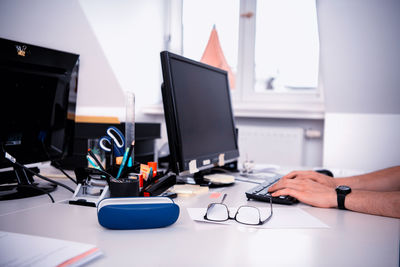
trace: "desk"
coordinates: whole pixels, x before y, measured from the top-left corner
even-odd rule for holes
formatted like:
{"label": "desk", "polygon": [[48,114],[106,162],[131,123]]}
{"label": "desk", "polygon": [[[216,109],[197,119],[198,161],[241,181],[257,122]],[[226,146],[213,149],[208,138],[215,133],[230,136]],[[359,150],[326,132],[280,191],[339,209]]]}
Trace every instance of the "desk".
{"label": "desk", "polygon": [[[52,204],[47,196],[43,196],[0,203],[0,230],[55,238],[98,245],[105,255],[92,262],[90,266],[266,266],[399,266],[400,220],[333,209],[320,209],[301,204],[296,205],[319,219],[330,227],[321,229],[259,229],[249,228],[239,225],[231,226],[194,222],[188,215],[186,208],[198,207],[203,208],[209,203],[216,200],[210,199],[209,194],[175,199],[181,210],[178,221],[170,227],[158,229],[140,230],[125,230],[119,231],[104,229],[97,223],[96,208],[71,205],[60,202]],[[225,203],[229,206],[236,206],[247,203],[244,192],[255,185],[238,181],[234,186],[224,188],[222,192],[229,193]],[[54,195],[57,200],[72,194],[59,186]],[[19,211],[11,212],[7,207],[25,207]],[[251,205],[262,206],[267,203],[251,201]]]}

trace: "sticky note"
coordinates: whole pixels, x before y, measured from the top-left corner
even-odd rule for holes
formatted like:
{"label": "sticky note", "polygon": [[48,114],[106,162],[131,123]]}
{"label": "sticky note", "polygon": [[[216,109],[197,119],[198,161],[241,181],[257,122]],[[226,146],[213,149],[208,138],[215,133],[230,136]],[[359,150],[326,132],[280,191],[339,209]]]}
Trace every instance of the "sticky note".
{"label": "sticky note", "polygon": [[218,162],[219,167],[220,166],[224,166],[225,164],[224,155],[225,157],[224,153],[222,153],[219,155]]}
{"label": "sticky note", "polygon": [[195,173],[199,171],[197,167],[197,163],[195,159],[193,161],[192,159],[189,163],[189,170],[190,174],[191,174]]}

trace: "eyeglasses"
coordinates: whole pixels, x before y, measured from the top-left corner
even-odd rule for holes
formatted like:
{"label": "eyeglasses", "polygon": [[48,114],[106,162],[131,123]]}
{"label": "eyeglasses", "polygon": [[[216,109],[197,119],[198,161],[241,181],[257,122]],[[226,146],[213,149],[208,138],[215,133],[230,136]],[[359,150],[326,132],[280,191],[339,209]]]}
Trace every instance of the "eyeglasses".
{"label": "eyeglasses", "polygon": [[235,220],[240,223],[248,225],[262,225],[266,222],[270,220],[273,214],[272,204],[272,200],[270,197],[270,210],[269,215],[266,219],[262,220],[260,210],[256,207],[245,205],[241,206],[238,208],[234,217],[230,217],[229,210],[227,206],[223,203],[227,195],[225,193],[220,203],[213,203],[209,204],[205,216],[204,214],[204,219],[210,221],[221,222],[229,220]]}

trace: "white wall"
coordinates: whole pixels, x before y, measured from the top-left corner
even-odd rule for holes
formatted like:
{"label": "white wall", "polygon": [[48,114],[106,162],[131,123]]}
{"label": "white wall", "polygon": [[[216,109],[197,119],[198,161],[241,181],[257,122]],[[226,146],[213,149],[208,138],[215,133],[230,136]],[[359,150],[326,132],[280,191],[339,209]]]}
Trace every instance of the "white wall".
{"label": "white wall", "polygon": [[121,1],[93,0],[82,0],[80,2],[83,10],[97,38],[99,43],[102,47],[105,55],[122,89],[135,92],[136,102],[137,120],[142,120],[141,108],[147,105],[157,103],[161,101],[161,91],[160,87],[162,80],[161,74],[160,53],[163,49],[164,27],[164,8],[167,1],[159,0],[152,0],[148,1],[140,0]]}
{"label": "white wall", "polygon": [[139,121],[141,116],[140,112],[141,106],[158,102],[160,97],[159,89],[161,81],[159,53],[163,46],[163,36],[164,2],[160,0],[143,1],[139,0],[123,1],[91,0],[0,0],[0,37],[80,54],[80,70],[77,114],[85,115],[117,116],[124,120],[124,91],[129,90],[135,92]]}
{"label": "white wall", "polygon": [[321,50],[321,75],[325,91],[326,116],[325,120],[324,163],[326,167],[372,170],[400,164],[400,104],[400,77],[399,73],[400,65],[400,1],[396,0],[321,0],[317,1]]}
{"label": "white wall", "polygon": [[399,73],[400,67],[400,1],[396,0],[318,0],[318,18],[321,47],[321,68],[325,93],[325,104],[327,112],[359,113],[375,113],[400,114],[400,77]]}
{"label": "white wall", "polygon": [[366,114],[344,113],[327,113],[325,127],[325,147],[328,151],[324,155],[324,163],[328,168],[355,169],[371,171],[397,165],[400,164],[400,114]]}

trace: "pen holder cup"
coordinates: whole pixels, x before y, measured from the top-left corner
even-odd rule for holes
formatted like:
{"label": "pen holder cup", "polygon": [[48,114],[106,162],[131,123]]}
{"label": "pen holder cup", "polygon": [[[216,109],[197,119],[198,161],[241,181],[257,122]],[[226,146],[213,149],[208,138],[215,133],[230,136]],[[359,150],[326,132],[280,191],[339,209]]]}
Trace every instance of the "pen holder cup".
{"label": "pen holder cup", "polygon": [[110,193],[110,197],[135,197],[139,196],[139,180],[137,179],[120,178],[118,179],[110,179],[109,185]]}
{"label": "pen holder cup", "polygon": [[[140,163],[136,163],[131,167],[126,166],[123,171],[120,175],[121,178],[117,179],[119,180],[123,177],[129,177],[129,174],[132,173],[140,173]],[[107,169],[107,172],[116,177],[119,171],[120,165],[114,165]]]}

